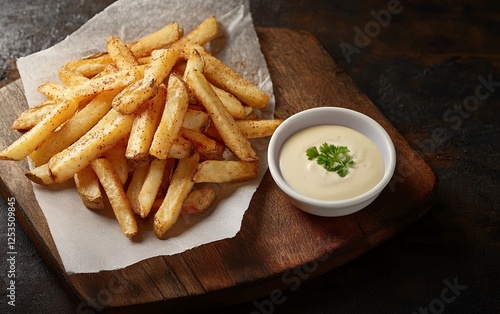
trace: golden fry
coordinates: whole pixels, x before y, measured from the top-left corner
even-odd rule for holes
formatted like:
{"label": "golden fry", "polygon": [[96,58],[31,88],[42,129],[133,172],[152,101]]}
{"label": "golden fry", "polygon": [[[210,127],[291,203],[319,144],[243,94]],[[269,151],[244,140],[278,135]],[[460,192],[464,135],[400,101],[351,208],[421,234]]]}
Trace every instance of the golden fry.
{"label": "golden fry", "polygon": [[58,104],[52,100],[48,100],[32,108],[29,108],[22,112],[16,120],[12,123],[12,128],[19,131],[27,131],[39,122],[46,116],[53,111]]}
{"label": "golden fry", "polygon": [[137,115],[134,121],[127,145],[126,157],[130,159],[138,159],[146,157],[149,153],[150,147],[162,115],[165,106],[167,90],[164,84],[162,84],[158,87],[158,91],[155,97],[148,102],[143,110],[139,113]]}
{"label": "golden fry", "polygon": [[73,175],[76,186],[78,192],[85,206],[90,209],[95,209],[100,210],[104,209],[104,201],[100,186],[99,180],[96,174],[90,165]]}
{"label": "golden fry", "polygon": [[191,142],[190,142],[182,137],[178,136],[178,137],[174,139],[171,147],[168,153],[166,158],[182,159],[192,155],[194,152],[194,148]]}
{"label": "golden fry", "polygon": [[148,171],[140,191],[137,197],[137,207],[139,215],[143,218],[148,215],[152,207],[154,201],[159,190],[164,177],[164,173],[167,165],[167,159],[153,159],[150,164]]}
{"label": "golden fry", "polygon": [[47,164],[45,164],[38,167],[34,168],[30,170],[25,173],[26,177],[31,180],[31,181],[40,185],[50,185],[54,183],[53,179],[52,178]]}
{"label": "golden fry", "polygon": [[99,158],[92,161],[91,164],[92,168],[96,174],[109,200],[114,213],[125,235],[130,238],[137,234],[138,228],[136,220],[125,192],[119,178],[114,169],[112,164],[107,159]]}
{"label": "golden fry", "polygon": [[64,96],[67,91],[67,87],[64,86],[56,83],[50,82],[46,82],[38,86],[38,91],[42,94],[46,96],[46,97],[55,101],[60,102],[65,100]]}
{"label": "golden fry", "polygon": [[199,164],[192,180],[197,183],[205,182],[218,183],[241,181],[256,178],[258,174],[258,164],[254,162],[218,160],[207,160]]}
{"label": "golden fry", "polygon": [[96,54],[98,55],[93,55],[86,58],[71,61],[66,63],[62,68],[79,73],[84,76],[88,78],[92,78],[93,77],[104,70],[112,61],[111,57],[107,54]]}
{"label": "golden fry", "polygon": [[139,63],[132,51],[128,47],[119,37],[115,36],[110,36],[107,41],[107,50],[109,55],[113,61],[116,66],[120,69],[126,69],[126,68],[139,65]]}
{"label": "golden fry", "polygon": [[206,159],[223,160],[223,154],[225,149],[225,145],[210,138],[203,134],[199,132],[187,129],[181,129],[180,135],[192,143],[194,148],[200,155],[202,159]]}
{"label": "golden fry", "polygon": [[215,189],[212,187],[206,187],[201,189],[191,191],[186,198],[183,203],[181,211],[181,214],[199,214],[205,211],[211,206],[215,199],[217,195]]}
{"label": "golden fry", "polygon": [[276,129],[283,121],[282,119],[270,119],[266,120],[240,120],[236,121],[239,128],[242,132],[247,138],[256,138],[267,137],[272,135]]}
{"label": "golden fry", "polygon": [[194,185],[192,178],[198,164],[199,159],[199,155],[196,153],[191,156],[180,160],[174,172],[166,195],[160,207],[154,216],[153,229],[155,234],[158,238],[162,238],[165,234],[173,225],[177,220],[180,214],[182,204]]}
{"label": "golden fry", "polygon": [[90,96],[94,96],[102,92],[123,88],[139,80],[143,77],[145,71],[144,66],[140,65],[141,66],[132,67],[114,72],[91,79],[83,83],[66,89],[61,95],[62,99],[67,99],[84,98]]}
{"label": "golden fry", "polygon": [[255,108],[263,108],[269,103],[269,96],[252,83],[245,79],[218,59],[201,48],[196,49],[199,51],[204,61],[204,74],[211,83],[231,93],[245,104]]}
{"label": "golden fry", "polygon": [[76,111],[79,105],[78,101],[70,100],[58,104],[57,107],[32,128],[0,153],[0,159],[9,160],[21,160],[25,158],[35,150],[47,137],[52,132],[63,123],[69,119]]}
{"label": "golden fry", "polygon": [[150,55],[152,51],[163,48],[178,40],[183,35],[183,31],[180,27],[178,23],[173,22],[167,25],[161,29],[142,38],[138,41],[136,43],[132,44],[130,49],[136,58],[141,58]]}
{"label": "golden fry", "polygon": [[245,119],[247,115],[243,106],[240,100],[239,100],[234,96],[230,93],[216,86],[211,84],[211,86],[217,95],[228,111],[234,119]]}
{"label": "golden fry", "polygon": [[86,133],[77,141],[67,148],[53,156],[49,161],[49,168],[53,177],[55,182],[60,183],[70,179],[77,172],[83,169],[93,160],[101,156],[106,151],[128,136],[130,132],[134,118],[134,115],[122,115],[112,109],[87,133]]}
{"label": "golden fry", "polygon": [[204,133],[209,126],[210,122],[210,117],[206,112],[198,110],[188,109],[185,116],[182,126],[184,128],[188,129],[202,133]]}
{"label": "golden fry", "polygon": [[120,91],[118,90],[101,93],[82,109],[76,113],[59,129],[48,136],[45,141],[30,154],[30,158],[35,166],[47,163],[50,158],[57,153],[58,153],[76,141],[88,131],[110,111],[112,98]]}
{"label": "golden fry", "polygon": [[90,79],[86,77],[82,74],[73,70],[69,69],[66,67],[62,67],[59,71],[59,78],[63,83],[66,87],[70,87],[85,83],[85,82],[89,80]]}
{"label": "golden fry", "polygon": [[129,174],[128,160],[125,155],[126,147],[126,141],[120,141],[115,146],[103,153],[102,157],[105,158],[111,162],[120,180],[123,185],[127,182]]}
{"label": "golden fry", "polygon": [[138,196],[141,190],[144,180],[146,177],[149,169],[150,161],[147,161],[142,165],[134,170],[133,174],[127,189],[126,194],[132,209],[135,213],[140,214],[140,211],[138,207]]}
{"label": "golden fry", "polygon": [[202,46],[206,44],[216,36],[218,32],[218,23],[215,17],[211,16],[198,25],[196,28],[173,44],[172,46],[182,49],[186,44],[196,44]]}
{"label": "golden fry", "polygon": [[254,161],[258,160],[258,157],[247,138],[246,139],[239,129],[234,119],[229,113],[215,93],[208,82],[203,75],[203,74],[196,71],[192,71],[188,73],[187,82],[190,87],[206,109],[212,119],[212,121],[223,139],[227,147],[240,159],[246,161]]}
{"label": "golden fry", "polygon": [[160,122],[156,131],[149,151],[151,155],[159,159],[163,159],[167,158],[175,139],[178,135],[179,131],[182,126],[188,107],[188,98],[187,89],[183,81],[176,75],[173,74],[169,77],[167,89],[167,101]]}
{"label": "golden fry", "polygon": [[134,113],[147,101],[156,95],[158,87],[168,75],[176,62],[179,54],[178,50],[170,49],[166,49],[162,50],[155,50],[152,55],[152,59],[145,69],[143,79],[129,85],[119,94],[115,98],[112,104],[113,108],[123,114],[130,114]]}

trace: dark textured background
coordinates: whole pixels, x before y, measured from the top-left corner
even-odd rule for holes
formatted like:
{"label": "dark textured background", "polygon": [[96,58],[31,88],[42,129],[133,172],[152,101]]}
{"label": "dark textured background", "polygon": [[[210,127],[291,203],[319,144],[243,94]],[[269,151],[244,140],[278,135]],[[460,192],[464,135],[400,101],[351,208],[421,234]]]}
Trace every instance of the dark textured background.
{"label": "dark textured background", "polygon": [[[341,43],[353,45],[357,27],[363,29],[374,19],[370,12],[386,9],[389,1],[309,1],[262,0],[250,2],[255,26],[286,27],[310,31],[345,70],[407,140],[423,157],[438,175],[439,195],[437,203],[420,221],[391,240],[343,266],[315,279],[302,282],[299,288],[285,292],[285,302],[272,308],[266,305],[260,312],[289,313],[418,313],[431,305],[436,307],[430,313],[500,313],[500,152],[499,147],[500,129],[500,1],[449,0],[435,1],[401,0],[402,11],[391,16],[391,22],[348,59],[341,49]],[[113,1],[91,0],[72,1],[0,0],[0,88],[17,79],[16,58],[47,48],[60,41]],[[7,306],[7,206],[2,198],[0,216],[1,254],[0,281],[2,285],[0,313],[74,313],[77,307],[44,262],[18,224],[16,230],[17,269],[16,308]],[[491,93],[478,106],[464,107],[464,101],[475,94],[482,78],[492,81]],[[267,304],[264,297],[233,308],[213,311],[219,313],[250,313]],[[439,303],[446,281],[468,287],[449,303]],[[444,296],[452,297],[449,289]]]}

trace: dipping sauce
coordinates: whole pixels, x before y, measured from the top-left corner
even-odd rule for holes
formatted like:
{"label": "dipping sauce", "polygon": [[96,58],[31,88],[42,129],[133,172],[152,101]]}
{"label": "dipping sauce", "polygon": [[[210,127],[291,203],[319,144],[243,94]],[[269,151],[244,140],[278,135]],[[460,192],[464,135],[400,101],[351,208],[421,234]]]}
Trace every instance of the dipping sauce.
{"label": "dipping sauce", "polygon": [[[383,177],[385,168],[383,157],[376,145],[367,137],[359,132],[347,127],[336,125],[319,125],[300,130],[285,141],[280,151],[279,164],[284,180],[295,190],[305,196],[320,200],[340,200],[355,197],[368,191],[380,182]],[[333,144],[337,146],[347,146],[349,153],[355,163],[349,166],[346,177],[341,177],[335,172],[329,172],[315,160],[308,160],[306,150],[313,146],[319,147],[324,143]]]}

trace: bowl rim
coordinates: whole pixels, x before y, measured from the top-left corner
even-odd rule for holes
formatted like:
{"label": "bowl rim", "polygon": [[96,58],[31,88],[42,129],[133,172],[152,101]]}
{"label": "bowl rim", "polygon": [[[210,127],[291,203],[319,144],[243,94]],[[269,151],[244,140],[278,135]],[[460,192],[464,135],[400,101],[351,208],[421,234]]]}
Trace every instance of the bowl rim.
{"label": "bowl rim", "polygon": [[[292,115],[284,120],[277,128],[269,141],[268,158],[268,163],[270,172],[275,182],[286,194],[300,202],[309,204],[316,207],[331,208],[353,206],[378,196],[392,178],[395,169],[396,161],[396,154],[394,145],[390,136],[387,132],[379,123],[369,116],[356,110],[341,107],[329,106],[324,106],[306,109]],[[288,185],[282,175],[279,166],[279,154],[283,143],[293,134],[305,128],[320,124],[311,123],[311,124],[291,133],[287,136],[283,134],[288,128],[299,120],[312,115],[327,114],[338,114],[349,115],[362,120],[372,128],[374,128],[381,137],[383,144],[389,153],[387,160],[384,155],[384,164],[386,165],[382,179],[373,187],[369,190],[359,195],[350,198],[338,200],[320,200],[305,196],[301,194]],[[286,136],[279,147],[277,147],[277,141],[281,136]]]}

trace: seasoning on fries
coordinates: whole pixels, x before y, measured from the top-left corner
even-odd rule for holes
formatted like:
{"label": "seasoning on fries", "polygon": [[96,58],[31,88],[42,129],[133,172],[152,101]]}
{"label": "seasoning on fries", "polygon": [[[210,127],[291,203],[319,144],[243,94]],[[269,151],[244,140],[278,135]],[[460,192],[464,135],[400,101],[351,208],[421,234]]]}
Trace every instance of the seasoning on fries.
{"label": "seasoning on fries", "polygon": [[73,180],[84,205],[93,210],[105,210],[105,204],[109,203],[124,234],[131,239],[138,233],[138,220],[154,215],[153,229],[156,236],[162,240],[181,214],[200,214],[210,208],[217,198],[217,189],[209,185],[238,181],[250,180],[258,176],[258,157],[249,139],[270,136],[282,121],[278,119],[260,120],[255,110],[265,107],[269,101],[269,96],[203,48],[219,32],[216,17],[209,17],[187,35],[177,23],[172,23],[132,43],[124,43],[119,37],[110,36],[106,43],[106,51],[86,58],[71,61],[62,66],[58,73],[62,83],[44,82],[37,90],[48,98],[38,106],[26,110],[14,121],[12,128],[25,133],[0,153],[0,160],[19,160],[29,157],[34,167],[25,174],[33,182],[43,185],[50,185]]}

